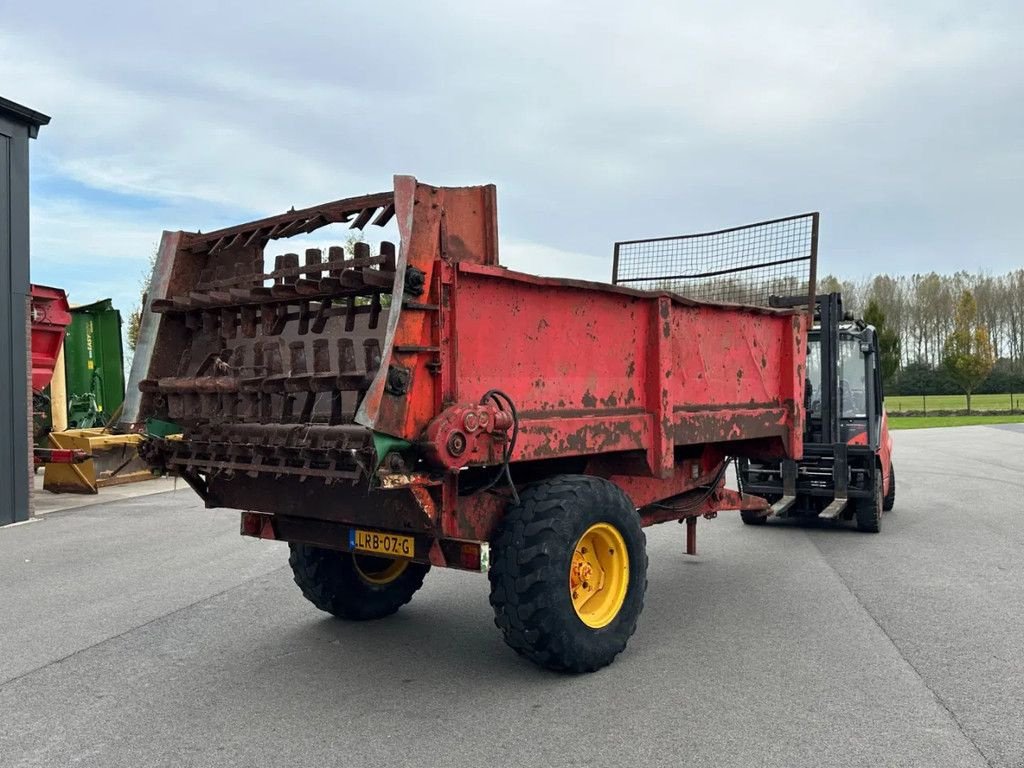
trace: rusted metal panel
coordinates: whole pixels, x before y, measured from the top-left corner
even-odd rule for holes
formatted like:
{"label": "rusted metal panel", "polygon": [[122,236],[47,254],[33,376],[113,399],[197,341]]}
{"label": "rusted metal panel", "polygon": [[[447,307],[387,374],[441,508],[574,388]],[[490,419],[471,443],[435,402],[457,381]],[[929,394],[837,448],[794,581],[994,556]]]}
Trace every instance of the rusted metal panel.
{"label": "rusted metal panel", "polygon": [[631,450],[646,450],[652,474],[670,477],[676,445],[761,440],[759,451],[787,455],[799,449],[799,394],[806,316],[789,310],[775,311],[681,301],[668,294],[625,293],[599,285],[539,278],[494,268],[460,266],[455,310],[459,320],[454,388],[468,399],[499,385],[520,408],[522,439],[512,459],[517,460]]}

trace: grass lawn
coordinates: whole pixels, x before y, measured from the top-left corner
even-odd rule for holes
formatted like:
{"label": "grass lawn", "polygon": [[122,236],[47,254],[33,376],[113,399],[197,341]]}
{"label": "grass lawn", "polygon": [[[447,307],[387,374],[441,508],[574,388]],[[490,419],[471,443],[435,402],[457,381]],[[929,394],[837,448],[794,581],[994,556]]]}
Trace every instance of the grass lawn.
{"label": "grass lawn", "polygon": [[[966,409],[966,399],[964,395],[892,395],[886,397],[885,404],[888,411],[892,413],[903,411],[938,410],[955,410]],[[997,411],[1002,410],[1011,410],[1011,394],[974,394],[972,398],[972,409]],[[1012,395],[1014,408],[1024,408],[1024,393],[1017,393]]]}
{"label": "grass lawn", "polygon": [[951,427],[1008,423],[1024,423],[1024,415],[1008,415],[1002,416],[997,415],[987,416],[974,415],[968,416],[937,416],[907,417],[889,416],[888,424],[891,429],[911,429],[937,427]]}

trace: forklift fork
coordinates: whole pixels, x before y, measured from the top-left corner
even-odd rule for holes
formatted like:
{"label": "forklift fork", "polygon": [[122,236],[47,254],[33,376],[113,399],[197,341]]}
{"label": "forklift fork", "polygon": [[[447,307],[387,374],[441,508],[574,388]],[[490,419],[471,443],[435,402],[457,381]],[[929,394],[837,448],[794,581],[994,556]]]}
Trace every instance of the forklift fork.
{"label": "forklift fork", "polygon": [[848,502],[849,472],[847,444],[843,443],[836,443],[832,446],[833,458],[833,485],[835,492],[833,501],[820,513],[819,517],[829,519],[836,519],[842,514],[846,507]]}
{"label": "forklift fork", "polygon": [[783,496],[770,507],[769,515],[779,516],[783,516],[795,502],[796,496],[797,462],[791,459],[784,459],[782,462]]}

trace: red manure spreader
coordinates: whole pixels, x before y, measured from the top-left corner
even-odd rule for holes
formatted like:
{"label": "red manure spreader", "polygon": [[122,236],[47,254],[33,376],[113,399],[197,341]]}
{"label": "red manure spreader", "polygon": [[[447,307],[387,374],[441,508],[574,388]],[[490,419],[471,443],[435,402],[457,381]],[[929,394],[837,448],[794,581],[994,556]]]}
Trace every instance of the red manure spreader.
{"label": "red manure spreader", "polygon": [[[488,572],[495,620],[509,646],[539,665],[564,671],[592,671],[608,664],[624,649],[641,613],[647,581],[644,527],[671,521],[686,522],[686,551],[696,552],[696,520],[725,510],[768,511],[769,501],[725,488],[726,468],[733,457],[767,466],[801,457],[804,437],[806,358],[812,315],[818,215],[811,214],[703,235],[616,244],[616,285],[539,277],[499,265],[495,188],[438,188],[398,175],[391,192],[341,200],[208,233],[164,233],[132,373],[141,391],[124,412],[139,429],[147,418],[177,424],[181,433],[149,438],[141,450],[152,467],[181,476],[209,506],[240,509],[243,535],[289,542],[291,567],[301,592],[318,608],[348,620],[386,617],[412,598],[432,566]],[[263,252],[271,241],[309,233],[329,224],[396,228],[398,242],[281,254],[268,264]],[[803,306],[769,307],[768,293],[806,296]],[[641,273],[644,262],[664,257],[657,277]],[[667,279],[691,283],[690,292],[661,289]]]}

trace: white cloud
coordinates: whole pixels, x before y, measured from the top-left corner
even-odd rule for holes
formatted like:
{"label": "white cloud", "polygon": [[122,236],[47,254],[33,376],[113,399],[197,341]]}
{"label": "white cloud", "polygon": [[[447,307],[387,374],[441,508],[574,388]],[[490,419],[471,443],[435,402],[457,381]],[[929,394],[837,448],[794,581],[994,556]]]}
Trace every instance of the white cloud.
{"label": "white cloud", "polygon": [[83,264],[107,264],[115,272],[125,268],[124,262],[144,264],[158,245],[163,228],[156,216],[100,209],[83,202],[66,199],[55,200],[45,198],[32,200],[31,217],[32,256],[34,262],[56,265]]}
{"label": "white cloud", "polygon": [[550,277],[559,277],[608,282],[611,278],[612,260],[610,243],[607,255],[594,255],[565,250],[538,243],[513,240],[503,240],[499,247],[499,258],[501,263],[513,270]]}
{"label": "white cloud", "polygon": [[995,271],[1017,265],[1024,238],[1014,225],[1024,172],[1024,54],[1018,44],[1024,15],[1019,4],[993,2],[971,10],[939,5],[854,2],[594,3],[472,3],[347,5],[307,2],[243,13],[227,6],[185,0],[170,6],[116,0],[101,17],[87,4],[18,4],[6,9],[0,40],[0,81],[7,96],[54,114],[34,148],[36,170],[96,188],[158,201],[154,211],[117,211],[81,194],[73,211],[58,210],[70,201],[37,198],[37,253],[56,254],[84,241],[97,259],[119,260],[167,228],[210,228],[323,200],[386,189],[394,172],[412,173],[434,184],[498,182],[503,258],[517,268],[606,279],[613,239],[708,229],[813,208],[824,209],[823,238],[837,252],[862,254],[857,270],[913,268],[892,255],[914,251],[916,260],[958,267],[972,230],[984,228],[997,247],[984,250],[985,265]]}

